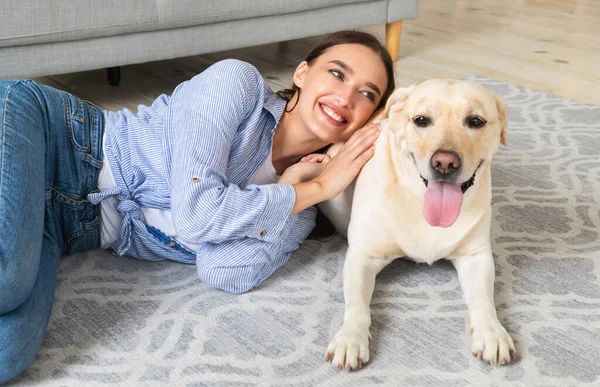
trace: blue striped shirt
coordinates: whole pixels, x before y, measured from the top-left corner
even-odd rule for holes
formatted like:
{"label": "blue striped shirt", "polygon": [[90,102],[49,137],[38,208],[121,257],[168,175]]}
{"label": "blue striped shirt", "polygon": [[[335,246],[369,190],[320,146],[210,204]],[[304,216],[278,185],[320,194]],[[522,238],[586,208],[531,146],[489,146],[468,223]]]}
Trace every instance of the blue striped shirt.
{"label": "blue striped shirt", "polygon": [[[218,288],[235,293],[241,293],[256,287],[287,261],[314,227],[316,209],[311,207],[295,215],[289,215],[296,199],[292,185],[282,184],[253,185],[248,182],[270,153],[273,134],[285,109],[285,102],[271,90],[255,67],[239,60],[224,60],[213,65],[190,80],[179,85],[170,96],[162,95],[149,106],[140,106],[135,114],[126,109],[119,112],[106,112],[105,152],[115,180],[116,188],[89,195],[89,201],[97,203],[111,196],[119,198],[118,210],[124,219],[119,239],[113,246],[116,253],[154,261],[167,259],[187,263],[196,263],[200,279]],[[192,251],[157,229],[143,223],[139,217],[140,206],[172,211],[177,238],[187,246],[199,246],[198,251]]]}

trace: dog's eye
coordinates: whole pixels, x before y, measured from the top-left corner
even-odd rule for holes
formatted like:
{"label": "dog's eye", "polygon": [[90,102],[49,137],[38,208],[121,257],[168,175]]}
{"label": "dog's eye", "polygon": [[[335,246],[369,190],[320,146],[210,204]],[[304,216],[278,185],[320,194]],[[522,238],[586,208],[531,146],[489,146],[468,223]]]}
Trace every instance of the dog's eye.
{"label": "dog's eye", "polygon": [[476,116],[470,116],[472,117],[467,117],[466,121],[467,125],[471,128],[479,128],[483,127],[486,123],[486,122],[483,118]]}
{"label": "dog's eye", "polygon": [[418,116],[414,118],[413,121],[418,127],[426,127],[430,124],[431,120],[429,118],[422,116]]}

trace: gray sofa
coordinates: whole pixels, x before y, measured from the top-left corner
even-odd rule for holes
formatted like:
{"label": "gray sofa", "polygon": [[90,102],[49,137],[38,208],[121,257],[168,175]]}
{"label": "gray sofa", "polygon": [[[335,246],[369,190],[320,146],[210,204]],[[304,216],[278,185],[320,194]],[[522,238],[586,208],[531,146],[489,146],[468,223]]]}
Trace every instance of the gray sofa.
{"label": "gray sofa", "polygon": [[80,0],[75,2],[67,0],[2,0],[0,4],[0,79],[42,76],[126,65],[200,54],[313,36],[340,30],[387,24],[393,45],[397,45],[402,20],[416,17],[418,0],[223,0]]}

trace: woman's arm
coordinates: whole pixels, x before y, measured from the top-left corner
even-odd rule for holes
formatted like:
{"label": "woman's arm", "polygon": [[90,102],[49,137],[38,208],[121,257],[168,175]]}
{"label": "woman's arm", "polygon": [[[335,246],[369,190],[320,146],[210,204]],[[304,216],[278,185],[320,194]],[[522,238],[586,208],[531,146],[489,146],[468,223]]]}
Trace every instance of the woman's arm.
{"label": "woman's arm", "polygon": [[289,232],[289,216],[295,201],[295,190],[291,185],[273,184],[261,186],[252,185],[243,189],[229,181],[226,175],[230,152],[239,126],[244,122],[259,119],[261,109],[255,107],[264,100],[264,84],[261,76],[253,66],[237,60],[226,60],[217,63],[189,81],[179,86],[172,95],[166,122],[167,129],[173,133],[171,179],[172,208],[175,228],[180,239],[185,243],[196,245],[208,242],[215,243],[244,238],[255,238],[268,242],[276,242]]}
{"label": "woman's arm", "polygon": [[313,207],[288,217],[291,225],[290,231],[282,240],[276,243],[270,243],[252,238],[246,238],[228,241],[221,243],[206,243],[202,245],[197,253],[197,272],[201,281],[213,287],[233,293],[243,293],[257,287],[276,270],[288,261],[291,255],[309,235],[315,225],[316,209]]}

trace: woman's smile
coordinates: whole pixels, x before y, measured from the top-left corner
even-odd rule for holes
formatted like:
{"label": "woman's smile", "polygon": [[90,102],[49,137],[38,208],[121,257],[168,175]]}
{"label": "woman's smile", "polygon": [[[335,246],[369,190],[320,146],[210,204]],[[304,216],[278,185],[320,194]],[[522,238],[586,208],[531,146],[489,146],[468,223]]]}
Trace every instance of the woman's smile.
{"label": "woman's smile", "polygon": [[327,105],[322,103],[318,103],[319,107],[321,111],[329,122],[337,126],[344,125],[348,123],[347,119],[341,111],[341,110],[335,107]]}

